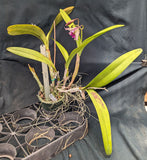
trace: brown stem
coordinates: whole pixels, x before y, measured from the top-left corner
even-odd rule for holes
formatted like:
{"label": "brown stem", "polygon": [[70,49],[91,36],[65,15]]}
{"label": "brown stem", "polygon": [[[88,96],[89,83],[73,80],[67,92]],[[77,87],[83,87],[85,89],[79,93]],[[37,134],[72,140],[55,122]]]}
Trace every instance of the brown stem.
{"label": "brown stem", "polygon": [[55,44],[56,38],[56,34],[55,21],[54,22],[54,64],[55,66],[56,58],[56,42]]}
{"label": "brown stem", "polygon": [[69,83],[68,88],[70,88],[74,81],[77,75],[79,70],[80,61],[80,57],[77,53],[76,60],[76,62],[74,72],[72,76],[72,78],[70,84]]}
{"label": "brown stem", "polygon": [[58,88],[57,90],[60,92],[64,92],[67,93],[68,92],[73,93],[79,91],[80,92],[81,91],[79,87],[78,88],[74,88],[66,90]]}
{"label": "brown stem", "polygon": [[51,58],[50,51],[48,47],[47,46],[46,50],[48,53],[48,57],[50,61],[52,61]]}

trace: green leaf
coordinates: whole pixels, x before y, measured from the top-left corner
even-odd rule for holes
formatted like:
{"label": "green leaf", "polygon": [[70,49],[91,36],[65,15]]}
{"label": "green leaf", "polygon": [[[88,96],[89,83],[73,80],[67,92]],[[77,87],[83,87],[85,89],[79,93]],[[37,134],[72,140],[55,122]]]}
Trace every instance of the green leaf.
{"label": "green leaf", "polygon": [[59,42],[55,41],[56,44],[63,56],[65,60],[66,62],[67,60],[69,56],[69,55],[67,51]]}
{"label": "green leaf", "polygon": [[109,155],[111,155],[112,151],[112,143],[111,130],[111,126],[109,113],[106,105],[103,100],[97,92],[93,90],[86,90],[88,94],[91,99],[96,110],[98,116],[101,129],[103,141],[104,146],[106,154]]}
{"label": "green leaf", "polygon": [[92,41],[103,34],[107,32],[116,28],[122,27],[125,25],[115,25],[110,27],[109,27],[101,31],[96,33],[83,41],[81,45],[73,50],[70,54],[68,59],[66,63],[66,68],[68,68],[70,64],[70,63],[75,55],[78,53],[80,53],[79,57],[80,56],[81,56],[83,49]]}
{"label": "green leaf", "polygon": [[140,48],[138,49],[136,49],[126,53],[121,56],[115,60],[101,72],[84,88],[93,87],[102,87],[110,83],[111,82],[123,72],[142,52],[142,49]]}
{"label": "green leaf", "polygon": [[[70,20],[71,22],[71,19],[66,13],[64,10],[60,9],[60,13],[65,22],[68,23]],[[68,26],[71,26],[73,24],[75,23],[73,23]]]}
{"label": "green leaf", "polygon": [[54,64],[46,57],[39,52],[31,49],[19,47],[9,47],[6,49],[10,52],[12,52],[12,53],[17,55],[23,57],[34,60],[41,62],[43,62],[47,64],[49,66],[50,66],[55,70],[56,70]]}
{"label": "green leaf", "polygon": [[[58,25],[63,19],[63,18],[60,13],[56,16],[56,17],[54,21],[55,21],[55,25]],[[65,13],[69,14],[73,11],[74,7],[73,6],[69,6],[71,7],[68,7],[64,9]],[[54,24],[53,23],[47,35],[47,39],[49,40],[51,36],[51,34],[54,28]]]}
{"label": "green leaf", "polygon": [[39,39],[46,45],[46,38],[45,34],[41,28],[35,25],[29,24],[15,24],[17,25],[12,25],[7,28],[8,34],[11,35],[22,35],[27,34],[32,35],[38,38]]}

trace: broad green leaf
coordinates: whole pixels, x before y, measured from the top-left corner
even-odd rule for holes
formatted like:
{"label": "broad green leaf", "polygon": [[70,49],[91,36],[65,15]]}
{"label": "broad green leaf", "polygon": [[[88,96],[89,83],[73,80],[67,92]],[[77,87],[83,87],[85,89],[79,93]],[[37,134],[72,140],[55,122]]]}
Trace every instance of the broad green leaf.
{"label": "broad green leaf", "polygon": [[96,33],[83,41],[81,45],[73,50],[70,54],[68,59],[66,63],[66,68],[68,68],[70,64],[70,63],[74,56],[78,53],[80,53],[80,57],[81,56],[83,49],[92,41],[103,34],[107,32],[116,28],[122,27],[125,25],[115,25],[110,27],[109,27]]}
{"label": "broad green leaf", "polygon": [[46,57],[39,52],[31,49],[19,47],[9,47],[6,49],[10,52],[12,52],[12,53],[17,55],[23,57],[34,60],[41,62],[43,62],[47,64],[48,64],[49,68],[50,66],[55,70],[56,70],[54,64]]}
{"label": "broad green leaf", "polygon": [[45,34],[41,28],[35,25],[29,24],[15,24],[17,25],[12,25],[7,28],[8,34],[11,35],[22,35],[27,34],[32,35],[38,38],[39,39],[46,45],[46,38]]}
{"label": "broad green leaf", "polygon": [[63,56],[65,60],[66,62],[67,60],[69,56],[69,55],[67,51],[59,42],[55,41],[56,44]]}
{"label": "broad green leaf", "polygon": [[[63,19],[60,13],[56,16],[56,17],[54,21],[55,21],[55,25],[58,25]],[[71,6],[69,7],[68,7],[64,9],[65,13],[70,14],[74,8],[75,7]],[[54,24],[53,23],[47,35],[47,39],[49,40],[51,36],[51,34],[54,28]]]}
{"label": "broad green leaf", "polygon": [[91,87],[102,87],[110,83],[111,82],[123,72],[142,52],[142,49],[138,48],[140,49],[136,49],[126,53],[121,56],[115,60],[101,72],[84,88]]}
{"label": "broad green leaf", "polygon": [[109,155],[111,155],[112,151],[112,143],[111,130],[111,126],[109,113],[106,105],[103,100],[97,92],[93,90],[88,90],[88,89],[86,90],[88,94],[91,99],[96,110],[98,116],[101,129],[101,130],[103,141],[104,146],[106,154]]}

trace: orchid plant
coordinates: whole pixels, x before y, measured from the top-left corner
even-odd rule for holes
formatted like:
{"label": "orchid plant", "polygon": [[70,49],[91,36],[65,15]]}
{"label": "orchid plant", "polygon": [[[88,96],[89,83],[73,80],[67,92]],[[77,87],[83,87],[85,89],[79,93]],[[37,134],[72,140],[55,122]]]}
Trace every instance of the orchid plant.
{"label": "orchid plant", "polygon": [[[124,54],[115,60],[102,71],[84,87],[78,86],[75,87],[74,83],[76,78],[78,74],[80,63],[80,59],[84,49],[89,43],[98,37],[107,32],[120,27],[122,27],[125,25],[115,25],[102,30],[87,38],[83,41],[83,32],[84,26],[79,24],[79,18],[72,19],[68,16],[72,11],[74,7],[71,6],[63,10],[61,8],[59,13],[56,17],[49,31],[46,36],[41,28],[35,25],[29,24],[22,24],[12,25],[8,27],[8,34],[13,35],[18,35],[29,34],[34,36],[40,39],[44,46],[44,51],[46,55],[34,50],[26,48],[18,47],[8,47],[7,49],[8,51],[20,56],[38,61],[47,64],[49,70],[51,82],[50,85],[48,82],[48,88],[45,92],[45,86],[41,82],[38,77],[34,69],[29,64],[29,68],[37,82],[40,88],[39,97],[43,99],[40,100],[47,101],[53,103],[61,99],[60,94],[65,94],[69,92],[73,94],[76,92],[80,92],[83,99],[85,98],[84,93],[87,92],[93,103],[97,113],[99,120],[105,151],[107,155],[111,155],[112,151],[112,145],[111,128],[109,112],[105,103],[99,94],[94,90],[104,87],[111,82],[123,72],[141,53],[143,49],[135,49]],[[60,74],[57,70],[55,64],[55,52],[54,55],[54,63],[51,56],[49,47],[49,43],[51,39],[51,34],[54,29],[54,36],[55,34],[55,26],[61,22],[63,19],[65,23],[65,29],[68,33],[74,40],[77,46],[76,48],[72,50],[70,54],[68,52],[62,44],[57,41],[55,35],[53,38],[54,42],[59,49],[65,60],[65,68],[64,75],[62,79],[60,79]],[[69,71],[69,67],[71,62],[76,55],[75,67],[72,76]],[[48,92],[48,94],[44,93]]]}

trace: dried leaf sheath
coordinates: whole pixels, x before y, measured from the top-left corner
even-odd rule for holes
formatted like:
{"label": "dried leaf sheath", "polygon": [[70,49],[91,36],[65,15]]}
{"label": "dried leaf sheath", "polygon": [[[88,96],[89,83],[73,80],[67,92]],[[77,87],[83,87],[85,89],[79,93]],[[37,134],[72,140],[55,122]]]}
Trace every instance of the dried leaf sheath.
{"label": "dried leaf sheath", "polygon": [[41,92],[45,91],[44,90],[44,88],[37,75],[34,68],[33,68],[28,64],[29,69],[31,72],[37,83],[39,87]]}

